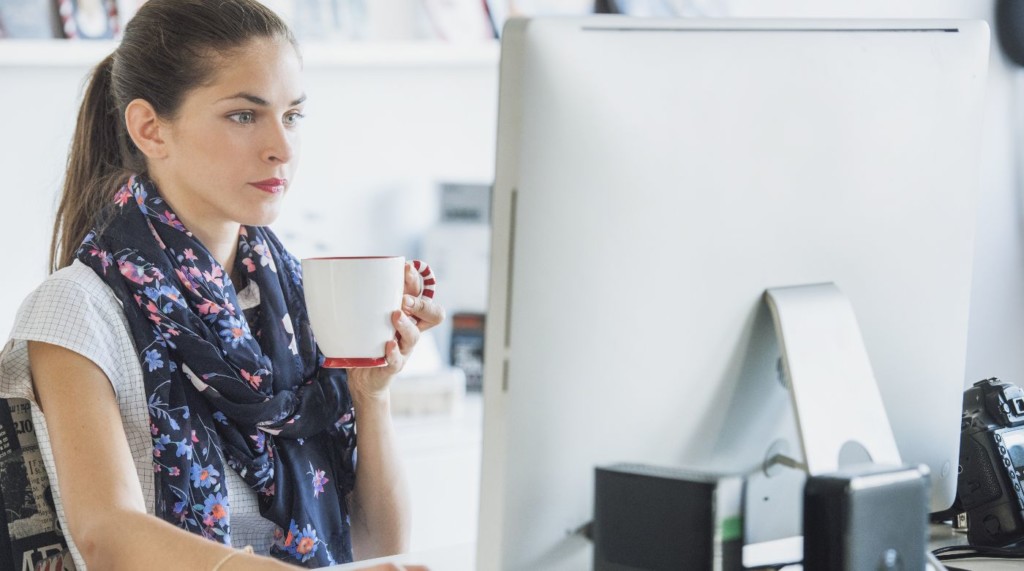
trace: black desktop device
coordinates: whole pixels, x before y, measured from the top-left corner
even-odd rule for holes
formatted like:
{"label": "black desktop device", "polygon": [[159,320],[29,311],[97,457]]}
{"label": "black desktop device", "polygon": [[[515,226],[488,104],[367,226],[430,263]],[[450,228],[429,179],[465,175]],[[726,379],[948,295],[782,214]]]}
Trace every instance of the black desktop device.
{"label": "black desktop device", "polygon": [[925,569],[928,531],[929,483],[927,467],[883,467],[867,463],[863,466],[846,468],[834,473],[809,477],[804,488],[804,554],[803,567],[805,571],[918,570]]}
{"label": "black desktop device", "polygon": [[679,469],[633,464],[617,464],[596,468],[593,534],[595,571],[638,571],[643,570],[706,571],[712,569],[716,558],[722,562],[721,570],[741,570],[742,524],[739,513],[744,479]]}

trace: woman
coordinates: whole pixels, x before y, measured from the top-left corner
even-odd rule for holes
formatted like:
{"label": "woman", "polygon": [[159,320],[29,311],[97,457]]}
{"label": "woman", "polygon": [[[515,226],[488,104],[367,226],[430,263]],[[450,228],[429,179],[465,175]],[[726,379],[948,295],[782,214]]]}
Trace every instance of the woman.
{"label": "woman", "polygon": [[[285,563],[316,567],[399,552],[408,544],[408,504],[392,441],[387,387],[417,343],[420,332],[443,321],[443,308],[419,296],[420,278],[407,267],[405,306],[392,317],[398,336],[386,346],[387,367],[346,371],[325,369],[308,326],[298,265],[265,226],[275,219],[297,166],[303,103],[298,48],[286,25],[255,0],[150,0],[133,16],[119,48],[95,69],[81,108],[55,228],[51,262],[55,271],[24,303],[2,363],[1,396],[32,399],[40,443],[53,487],[58,514],[78,569],[277,569]],[[250,544],[262,557],[231,549]],[[359,455],[355,458],[355,417],[359,424]]]}

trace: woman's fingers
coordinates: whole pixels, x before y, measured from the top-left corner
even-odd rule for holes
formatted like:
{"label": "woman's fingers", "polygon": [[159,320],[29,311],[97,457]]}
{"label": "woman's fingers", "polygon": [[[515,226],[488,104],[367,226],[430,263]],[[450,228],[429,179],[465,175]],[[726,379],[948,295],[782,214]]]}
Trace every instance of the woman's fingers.
{"label": "woman's fingers", "polygon": [[407,263],[405,267],[405,278],[404,293],[413,296],[418,296],[422,293],[423,287],[423,278],[414,268],[411,263]]}
{"label": "woman's fingers", "polygon": [[396,311],[393,316],[393,320],[398,336],[398,340],[400,352],[404,355],[408,355],[419,340],[420,334],[420,329],[414,319],[402,311]]}
{"label": "woman's fingers", "polygon": [[406,294],[403,299],[403,311],[417,319],[419,331],[423,331],[439,324],[445,320],[445,310],[441,305],[428,298],[418,297]]}
{"label": "woman's fingers", "polygon": [[385,349],[385,357],[388,364],[384,369],[388,376],[396,374],[404,367],[405,357],[400,348],[399,342],[395,340],[387,341]]}
{"label": "woman's fingers", "polygon": [[[443,307],[434,301],[430,295],[424,296],[424,278],[414,267],[412,263],[406,263],[403,303],[403,311],[414,318],[412,321],[416,322],[420,331],[429,329],[441,323],[445,318],[445,312]],[[424,271],[429,272],[430,270],[425,268]],[[432,275],[428,275],[433,279]]]}

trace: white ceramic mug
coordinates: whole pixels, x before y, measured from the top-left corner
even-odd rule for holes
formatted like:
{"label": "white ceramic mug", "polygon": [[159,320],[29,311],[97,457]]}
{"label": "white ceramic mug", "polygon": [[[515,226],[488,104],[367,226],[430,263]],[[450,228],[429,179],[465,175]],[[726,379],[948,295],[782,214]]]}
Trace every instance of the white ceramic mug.
{"label": "white ceramic mug", "polygon": [[[373,257],[340,257],[306,258],[301,260],[306,301],[310,322],[317,344],[327,359],[322,366],[333,368],[377,367],[386,365],[385,344],[396,337],[391,315],[401,307],[404,288],[406,262],[404,257],[377,256]],[[423,278],[422,297],[432,297],[435,283],[429,265],[419,261],[412,261],[413,266]]]}

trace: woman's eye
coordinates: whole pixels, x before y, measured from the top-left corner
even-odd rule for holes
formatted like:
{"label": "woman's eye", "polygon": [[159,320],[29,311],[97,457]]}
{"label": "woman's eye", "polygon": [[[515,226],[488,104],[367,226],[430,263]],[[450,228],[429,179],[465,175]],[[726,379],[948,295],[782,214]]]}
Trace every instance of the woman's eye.
{"label": "woman's eye", "polygon": [[298,112],[288,113],[284,118],[284,124],[290,126],[295,125],[306,116]]}
{"label": "woman's eye", "polygon": [[246,111],[246,112],[235,113],[229,116],[232,120],[238,123],[243,124],[249,124],[253,122],[255,117],[253,112]]}

